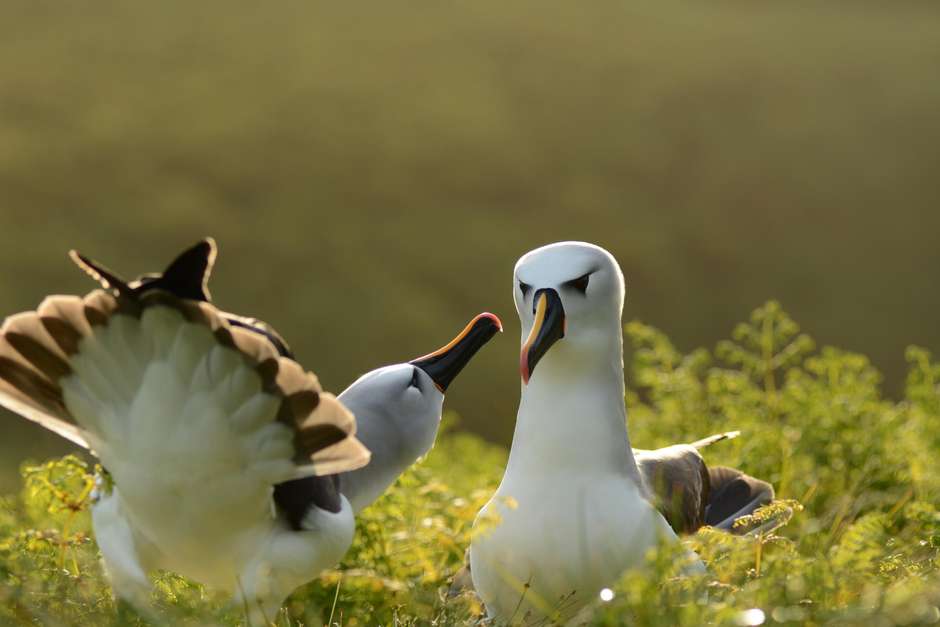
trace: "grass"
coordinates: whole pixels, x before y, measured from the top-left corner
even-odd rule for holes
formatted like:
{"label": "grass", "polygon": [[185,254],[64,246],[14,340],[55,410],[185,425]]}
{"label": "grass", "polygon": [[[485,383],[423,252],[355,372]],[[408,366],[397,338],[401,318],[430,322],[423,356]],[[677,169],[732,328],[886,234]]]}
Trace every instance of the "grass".
{"label": "grass", "polygon": [[[939,309],[940,191],[935,171],[940,159],[939,3],[806,0],[596,0],[587,5],[536,0],[369,3],[295,3],[277,8],[216,0],[143,3],[102,0],[91,6],[9,0],[0,5],[0,314],[31,309],[48,293],[83,293],[90,285],[64,257],[73,246],[130,275],[159,268],[171,255],[205,235],[216,236],[222,249],[213,291],[222,306],[271,321],[330,390],[338,391],[368,369],[421,355],[442,344],[479,310],[496,311],[515,334],[509,269],[521,253],[550,241],[585,238],[613,251],[625,270],[629,316],[654,321],[682,348],[712,344],[742,313],[771,297],[779,298],[825,342],[862,350],[883,371],[891,395],[902,393],[906,366],[900,346],[909,341],[940,351],[940,327],[928,313]],[[516,396],[515,341],[489,344],[448,396],[469,430],[508,445]],[[4,425],[0,448],[0,489],[13,490],[23,451],[39,457],[66,451],[36,430]]]}
{"label": "grass", "polygon": [[[626,574],[593,609],[592,622],[598,625],[718,625],[775,624],[836,625],[914,625],[940,622],[940,481],[935,462],[940,446],[940,364],[921,348],[909,348],[905,397],[897,403],[882,396],[879,373],[864,356],[830,347],[819,348],[775,302],[759,308],[713,351],[679,352],[662,332],[635,321],[625,328],[634,349],[627,400],[632,441],[647,448],[730,429],[742,429],[743,437],[709,447],[704,453],[711,462],[733,465],[772,481],[794,514],[787,525],[771,533],[737,538],[705,529],[685,541],[708,564],[707,575],[679,577],[671,547],[650,552],[647,570]],[[498,484],[507,451],[452,428],[457,418],[449,415],[445,432],[430,455],[360,516],[355,543],[341,564],[293,594],[278,620],[278,625],[451,625],[477,622],[480,607],[472,595],[446,596],[452,575],[462,566],[474,516]],[[22,493],[4,499],[0,508],[0,623],[20,625],[139,625],[145,620],[128,607],[114,605],[102,576],[86,510],[91,469],[81,460],[69,457],[24,468]],[[153,623],[238,625],[243,616],[200,588],[164,572],[156,580]]]}

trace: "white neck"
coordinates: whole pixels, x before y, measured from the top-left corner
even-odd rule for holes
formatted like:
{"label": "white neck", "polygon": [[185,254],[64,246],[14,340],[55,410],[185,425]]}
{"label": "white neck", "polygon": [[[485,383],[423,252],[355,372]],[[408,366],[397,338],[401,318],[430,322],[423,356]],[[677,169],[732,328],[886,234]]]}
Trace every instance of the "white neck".
{"label": "white neck", "polygon": [[626,426],[622,348],[622,336],[618,325],[616,333],[596,334],[598,341],[588,350],[583,347],[576,351],[562,340],[553,345],[537,364],[528,385],[523,385],[513,442],[506,471],[507,476],[517,471],[522,475],[541,475],[548,466],[570,472],[596,471],[623,474],[641,485]]}
{"label": "white neck", "polygon": [[377,410],[368,403],[364,403],[361,395],[348,395],[344,392],[338,397],[357,418],[357,437],[371,452],[370,462],[363,468],[342,474],[340,480],[340,491],[350,501],[354,513],[358,513],[377,499],[397,480],[399,476],[421,457],[429,452],[435,440],[440,420],[443,396],[435,406],[436,412],[428,410],[421,416],[394,416]]}

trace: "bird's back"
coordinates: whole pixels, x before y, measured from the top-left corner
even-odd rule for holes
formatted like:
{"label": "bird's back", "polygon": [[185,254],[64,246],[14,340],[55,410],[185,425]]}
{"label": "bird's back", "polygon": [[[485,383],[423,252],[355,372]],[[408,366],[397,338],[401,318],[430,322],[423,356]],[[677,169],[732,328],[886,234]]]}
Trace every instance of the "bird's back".
{"label": "bird's back", "polygon": [[37,311],[9,317],[0,332],[0,401],[31,410],[26,414],[93,450],[120,489],[122,509],[141,543],[158,548],[159,563],[146,565],[174,570],[205,583],[233,589],[231,573],[265,545],[265,538],[282,524],[275,515],[271,496],[274,485],[291,479],[361,466],[369,456],[357,460],[343,447],[363,448],[351,436],[355,421],[337,400],[321,391],[315,377],[292,360],[279,355],[265,336],[228,324],[222,313],[210,304],[181,299],[158,290],[132,300],[98,290],[85,297],[48,297]]}
{"label": "bird's back", "polygon": [[160,306],[145,309],[140,318],[119,314],[82,342],[80,351],[71,358],[72,373],[61,380],[65,405],[86,432],[102,462],[120,487],[124,510],[136,529],[168,558],[166,567],[205,582],[216,572],[228,570],[218,561],[243,562],[247,548],[257,546],[257,536],[267,533],[272,525],[271,490],[274,484],[294,477],[292,431],[275,420],[281,399],[261,390],[261,380],[242,354],[217,342],[208,327],[185,320],[179,310]]}

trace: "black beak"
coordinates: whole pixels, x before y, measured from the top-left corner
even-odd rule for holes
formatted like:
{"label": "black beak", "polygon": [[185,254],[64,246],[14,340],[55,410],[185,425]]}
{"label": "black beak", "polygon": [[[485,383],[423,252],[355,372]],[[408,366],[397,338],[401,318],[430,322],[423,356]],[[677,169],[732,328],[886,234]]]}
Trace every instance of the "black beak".
{"label": "black beak", "polygon": [[564,337],[566,324],[564,308],[560,297],[556,290],[548,288],[544,288],[535,292],[533,299],[533,311],[535,318],[529,335],[523,344],[520,356],[520,370],[523,382],[527,384],[538,362],[555,342]]}
{"label": "black beak", "polygon": [[439,390],[444,393],[450,384],[478,351],[498,332],[502,332],[502,325],[498,317],[490,313],[482,313],[477,316],[450,342],[440,349],[422,357],[413,360],[409,363],[421,369],[430,376]]}

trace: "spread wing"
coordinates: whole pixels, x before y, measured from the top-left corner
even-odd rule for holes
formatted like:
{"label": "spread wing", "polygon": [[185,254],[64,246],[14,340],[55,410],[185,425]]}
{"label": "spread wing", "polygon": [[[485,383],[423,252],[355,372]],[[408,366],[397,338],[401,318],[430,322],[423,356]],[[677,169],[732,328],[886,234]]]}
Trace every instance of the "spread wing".
{"label": "spread wing", "polygon": [[369,453],[355,437],[355,419],[333,395],[323,392],[316,377],[292,359],[280,355],[265,335],[230,322],[222,312],[208,302],[180,298],[157,288],[139,294],[109,293],[99,289],[85,296],[50,296],[35,311],[10,316],[0,329],[0,404],[97,453],[108,466],[118,449],[136,455],[162,455],[180,459],[206,449],[208,437],[233,448],[218,461],[224,465],[236,465],[247,456],[271,484],[301,477],[330,474],[356,469],[368,463]]}

